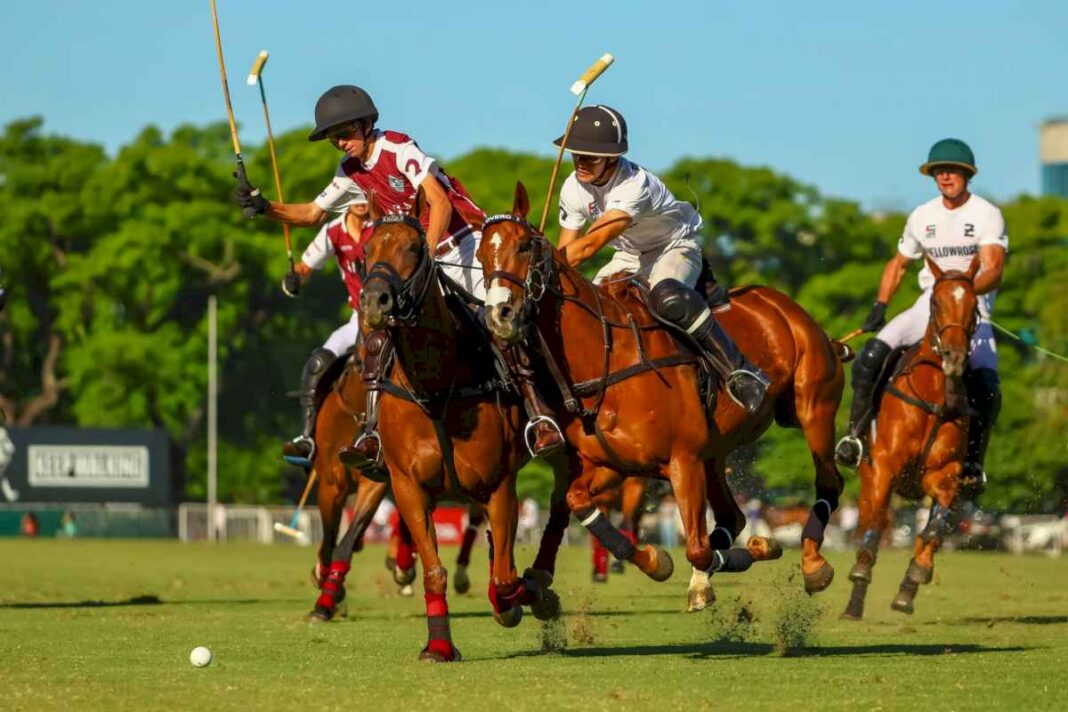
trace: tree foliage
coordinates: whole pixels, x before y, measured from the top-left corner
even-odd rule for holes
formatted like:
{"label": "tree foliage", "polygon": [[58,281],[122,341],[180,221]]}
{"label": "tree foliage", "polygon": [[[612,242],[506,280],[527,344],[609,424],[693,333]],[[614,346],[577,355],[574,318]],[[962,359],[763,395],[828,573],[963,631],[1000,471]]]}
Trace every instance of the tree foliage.
{"label": "tree foliage", "polygon": [[[9,123],[0,137],[0,257],[9,293],[8,307],[0,316],[0,410],[6,422],[159,427],[171,434],[176,465],[190,497],[203,497],[207,313],[209,296],[218,298],[221,372],[220,425],[220,493],[224,500],[277,501],[285,468],[277,456],[278,442],[296,427],[296,408],[285,392],[296,385],[304,359],[346,316],[344,291],[335,276],[318,277],[298,300],[285,300],[277,285],[287,266],[280,226],[263,220],[247,221],[231,201],[233,162],[226,125],[180,127],[168,136],[150,126],[111,158],[99,146],[45,133],[41,118]],[[698,204],[704,221],[705,249],[723,283],[770,283],[796,298],[835,336],[859,325],[874,296],[882,266],[893,253],[905,216],[868,214],[854,202],[825,197],[814,187],[765,167],[747,167],[725,159],[687,158],[662,173],[675,195]],[[993,483],[984,503],[1000,507],[1052,508],[1068,493],[1063,434],[1068,424],[1068,366],[1008,339],[1000,339],[1005,404],[988,461]],[[1062,353],[1068,344],[1068,256],[1068,201],[1023,196],[1003,206],[1010,233],[1011,256],[996,311],[999,322]],[[540,218],[553,161],[545,157],[484,148],[442,162],[490,214],[509,210],[517,179],[526,185],[533,205],[532,222]],[[773,429],[760,441],[755,462],[739,466],[776,493],[812,493],[811,461],[799,432]],[[278,136],[278,152],[288,200],[309,201],[331,178],[338,156],[328,145],[308,143],[303,128]],[[246,155],[252,181],[274,195],[266,149],[257,146]],[[532,471],[520,488],[545,499],[550,478],[544,470]],[[911,277],[890,310],[907,307],[918,291]],[[314,232],[293,230],[297,256]],[[556,210],[551,209],[546,232],[556,234]]]}

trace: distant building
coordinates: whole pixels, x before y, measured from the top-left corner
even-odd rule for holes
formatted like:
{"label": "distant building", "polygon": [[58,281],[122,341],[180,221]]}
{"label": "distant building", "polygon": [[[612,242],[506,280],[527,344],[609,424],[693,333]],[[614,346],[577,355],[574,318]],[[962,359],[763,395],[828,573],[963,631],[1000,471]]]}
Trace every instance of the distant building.
{"label": "distant building", "polygon": [[1040,125],[1040,157],[1042,166],[1041,183],[1042,194],[1068,197],[1068,115],[1049,119]]}

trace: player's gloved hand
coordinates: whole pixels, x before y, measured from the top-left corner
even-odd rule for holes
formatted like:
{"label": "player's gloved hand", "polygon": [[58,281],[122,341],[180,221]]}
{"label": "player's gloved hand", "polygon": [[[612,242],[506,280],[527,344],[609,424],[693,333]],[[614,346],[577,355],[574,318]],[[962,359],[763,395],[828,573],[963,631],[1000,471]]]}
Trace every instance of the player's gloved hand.
{"label": "player's gloved hand", "polygon": [[236,201],[242,209],[245,218],[252,218],[265,213],[269,206],[269,201],[263,197],[259,190],[250,184],[243,163],[239,163],[237,169],[233,174],[236,181],[236,187],[234,195]]}
{"label": "player's gloved hand", "polygon": [[876,302],[871,309],[866,319],[861,327],[864,332],[878,332],[886,323],[886,316],[887,304],[880,302]]}
{"label": "player's gloved hand", "polygon": [[299,274],[295,271],[291,270],[284,277],[282,281],[282,291],[289,297],[295,297],[299,294],[301,285],[301,279]]}

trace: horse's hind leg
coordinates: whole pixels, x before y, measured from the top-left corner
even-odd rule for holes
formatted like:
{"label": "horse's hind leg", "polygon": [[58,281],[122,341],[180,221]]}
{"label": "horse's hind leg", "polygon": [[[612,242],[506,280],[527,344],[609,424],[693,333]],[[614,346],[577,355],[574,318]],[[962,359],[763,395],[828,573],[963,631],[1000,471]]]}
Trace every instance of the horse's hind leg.
{"label": "horse's hind leg", "polygon": [[[647,478],[626,478],[623,483],[621,489],[621,509],[623,516],[620,529],[622,533],[630,539],[633,544],[637,545],[639,538],[639,525],[642,514],[642,505],[646,489]],[[612,565],[613,572],[621,574],[624,570],[624,562],[617,559]]]}
{"label": "horse's hind leg", "polygon": [[835,371],[836,378],[822,378],[810,383],[802,380],[803,373],[795,376],[795,411],[811,453],[816,473],[816,498],[802,533],[802,570],[806,591],[811,594],[825,590],[833,581],[834,569],[820,552],[825,529],[833,512],[837,508],[844,483],[834,459],[835,435],[835,415],[841,400],[842,383],[840,368]]}
{"label": "horse's hind leg", "polygon": [[856,561],[849,574],[853,587],[850,599],[841,618],[852,620],[859,620],[863,617],[866,594],[872,578],[872,571],[876,562],[880,540],[887,525],[889,513],[888,508],[892,482],[887,465],[877,461],[874,466],[863,461],[859,472],[861,487],[859,503],[859,524],[863,537],[857,551]]}
{"label": "horse's hind leg", "polygon": [[426,492],[406,473],[395,473],[391,471],[394,494],[399,511],[410,532],[413,543],[423,565],[424,577],[424,593],[428,630],[428,642],[419,655],[419,660],[433,662],[452,662],[461,660],[460,652],[452,643],[447,600],[447,570],[443,567],[438,553],[436,537],[432,516],[432,503]]}
{"label": "horse's hind leg", "polygon": [[899,587],[899,591],[890,606],[895,610],[910,614],[914,612],[914,600],[920,585],[930,582],[933,576],[934,555],[941,546],[944,536],[954,528],[957,514],[955,503],[962,466],[961,461],[954,461],[936,470],[930,470],[923,477],[923,488],[933,499],[927,523],[924,529],[916,538],[914,556]]}
{"label": "horse's hind leg", "polygon": [[333,551],[330,565],[321,585],[321,593],[316,602],[314,610],[308,616],[309,621],[327,622],[334,617],[338,606],[345,598],[344,581],[351,567],[351,560],[354,549],[366,530],[387,490],[387,485],[373,482],[364,478],[360,478],[354,506],[353,516],[347,530]]}
{"label": "horse's hind leg", "polygon": [[486,518],[485,512],[481,505],[473,503],[468,505],[468,522],[464,532],[459,553],[457,559],[457,568],[453,580],[454,590],[459,594],[466,594],[470,588],[470,580],[467,570],[470,563],[470,555],[479,530]]}

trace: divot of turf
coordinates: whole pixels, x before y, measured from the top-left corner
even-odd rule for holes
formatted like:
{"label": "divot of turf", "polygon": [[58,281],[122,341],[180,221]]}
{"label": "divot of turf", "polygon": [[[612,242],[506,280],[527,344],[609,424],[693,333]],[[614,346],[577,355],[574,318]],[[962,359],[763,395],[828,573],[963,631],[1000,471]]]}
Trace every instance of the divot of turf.
{"label": "divot of turf", "polygon": [[771,617],[774,652],[781,657],[790,657],[803,655],[807,649],[813,645],[822,612],[818,599],[805,593],[796,579],[796,573],[792,571],[785,579],[780,581],[775,585],[777,602],[776,608]]}

